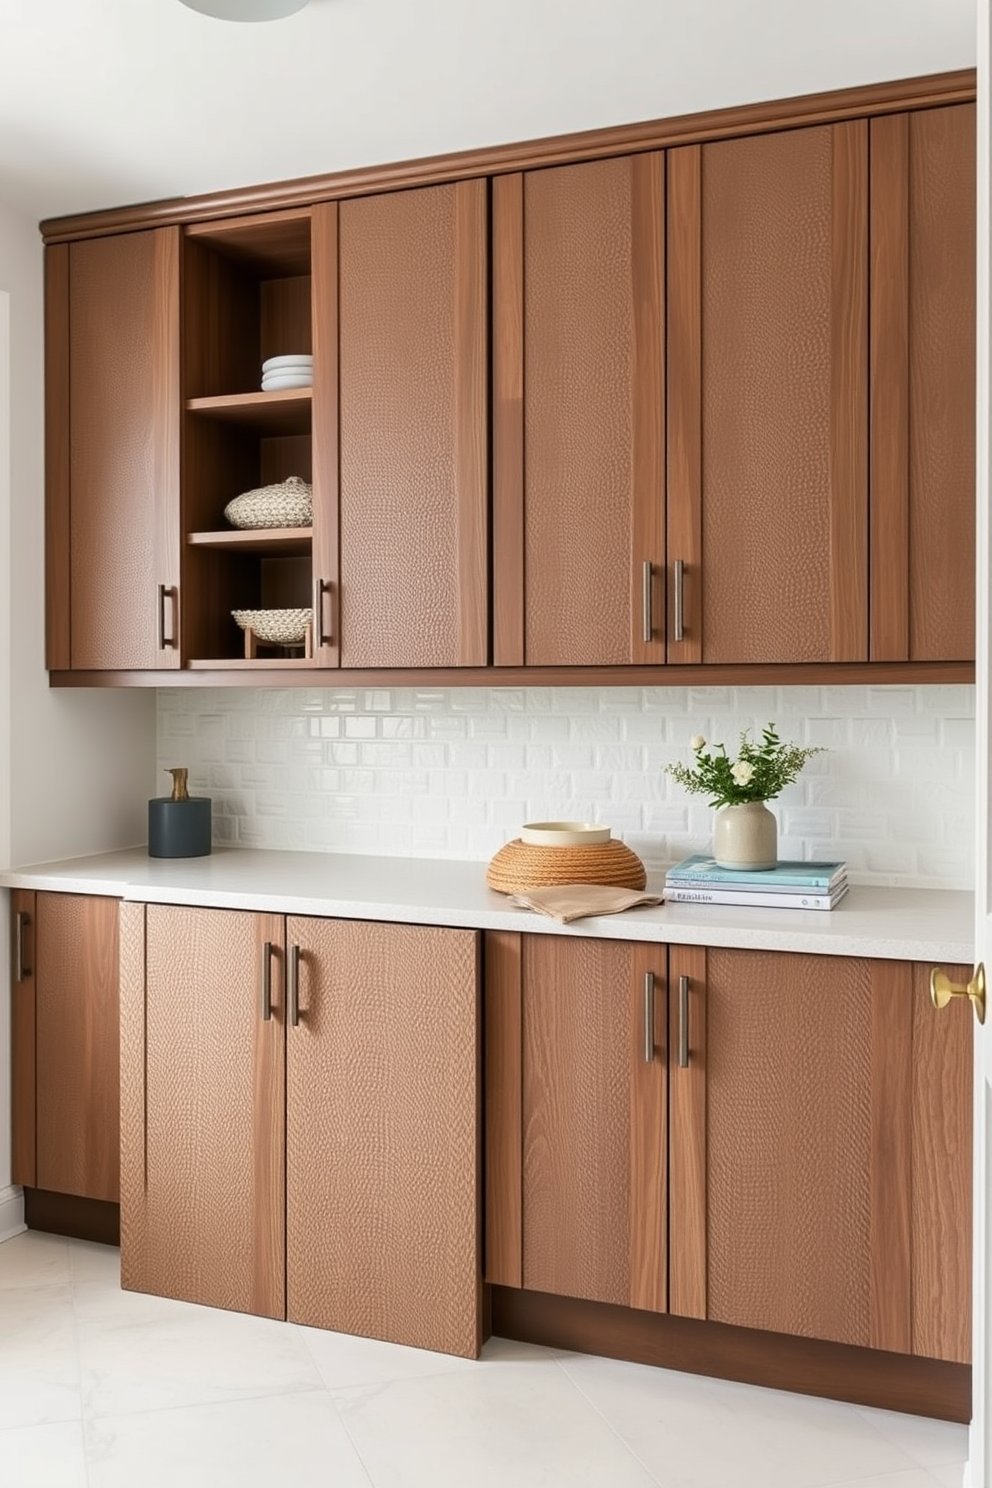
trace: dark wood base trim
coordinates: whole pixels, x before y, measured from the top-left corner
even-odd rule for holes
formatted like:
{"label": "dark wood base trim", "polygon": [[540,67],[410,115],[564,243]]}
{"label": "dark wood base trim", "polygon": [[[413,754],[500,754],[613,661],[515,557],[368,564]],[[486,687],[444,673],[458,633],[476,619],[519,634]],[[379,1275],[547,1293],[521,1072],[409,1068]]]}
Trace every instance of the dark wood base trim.
{"label": "dark wood base trim", "polygon": [[252,688],[459,687],[717,686],[939,684],[974,683],[974,661],[941,662],[885,662],[745,665],[704,665],[552,668],[546,667],[351,670],[324,668],[251,669],[250,664],[239,670],[116,671],[56,670],[48,673],[51,687],[248,687]]}
{"label": "dark wood base trim", "polygon": [[30,1229],[116,1246],[120,1244],[120,1206],[116,1203],[32,1188],[24,1188],[25,1224]]}
{"label": "dark wood base trim", "polygon": [[972,1370],[966,1365],[676,1317],[494,1285],[491,1289],[492,1332],[502,1337],[875,1407],[965,1423],[971,1420]]}

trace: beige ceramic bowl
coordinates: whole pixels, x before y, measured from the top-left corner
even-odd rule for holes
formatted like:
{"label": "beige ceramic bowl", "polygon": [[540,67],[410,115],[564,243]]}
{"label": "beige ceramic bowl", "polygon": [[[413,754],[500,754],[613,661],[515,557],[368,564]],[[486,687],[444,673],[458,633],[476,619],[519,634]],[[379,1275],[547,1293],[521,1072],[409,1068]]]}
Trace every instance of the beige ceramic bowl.
{"label": "beige ceramic bowl", "polygon": [[535,846],[564,847],[589,846],[607,843],[610,839],[612,829],[591,823],[560,821],[526,823],[521,829],[520,836],[524,843]]}

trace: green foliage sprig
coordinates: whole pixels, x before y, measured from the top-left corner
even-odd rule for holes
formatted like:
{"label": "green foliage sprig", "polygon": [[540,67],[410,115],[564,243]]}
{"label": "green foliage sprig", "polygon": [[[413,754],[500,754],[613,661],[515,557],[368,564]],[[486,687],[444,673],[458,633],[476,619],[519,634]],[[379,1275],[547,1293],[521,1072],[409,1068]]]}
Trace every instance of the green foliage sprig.
{"label": "green foliage sprig", "polygon": [[804,747],[782,741],[773,724],[769,723],[763,730],[760,743],[751,739],[749,729],[741,732],[737,759],[730,758],[723,744],[710,745],[702,736],[696,735],[689,742],[696,758],[692,767],[679,763],[668,764],[667,771],[689,791],[709,796],[712,807],[774,799],[786,786],[794,781],[809,758],[823,750],[819,747]]}

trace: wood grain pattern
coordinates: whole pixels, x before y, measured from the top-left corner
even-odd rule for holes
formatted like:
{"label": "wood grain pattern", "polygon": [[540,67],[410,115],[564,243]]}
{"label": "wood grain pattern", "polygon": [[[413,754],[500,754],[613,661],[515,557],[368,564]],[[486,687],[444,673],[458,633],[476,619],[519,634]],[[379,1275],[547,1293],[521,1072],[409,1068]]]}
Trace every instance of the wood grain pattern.
{"label": "wood grain pattern", "polygon": [[665,1306],[665,1066],[660,1056],[645,1066],[643,970],[657,971],[656,1036],[663,1030],[664,959],[627,943],[533,935],[524,939],[523,1092],[523,1212],[524,1284],[527,1288],[643,1306]]}
{"label": "wood grain pattern", "polygon": [[[628,1300],[631,1306],[654,1311],[666,1311],[668,1303],[668,1241],[669,1195],[668,1181],[669,1121],[668,1005],[665,950],[656,946],[637,944],[630,947],[629,1016],[630,1047],[629,1184],[630,1280]],[[647,1058],[648,1040],[653,1054]]]}
{"label": "wood grain pattern", "polygon": [[974,616],[975,470],[976,118],[974,105],[930,111],[910,117],[909,398],[910,534],[910,659],[970,659],[974,654]]}
{"label": "wood grain pattern", "polygon": [[486,1217],[484,1278],[487,1282],[519,1287],[523,1285],[522,1128],[522,937],[515,932],[489,931],[484,938],[485,1213]]}
{"label": "wood grain pattern", "polygon": [[871,249],[870,307],[870,535],[869,542],[870,660],[909,660],[909,317],[909,123],[907,114],[894,114],[870,121],[870,227]]}
{"label": "wood grain pattern", "polygon": [[[178,599],[180,576],[179,439],[179,229],[164,229],[72,245],[70,252],[70,284],[71,652],[73,668],[178,668]],[[175,645],[158,645],[158,585],[169,590],[165,637]]]}
{"label": "wood grain pattern", "polygon": [[900,961],[871,961],[870,966],[871,1105],[870,1244],[870,1317],[869,1340],[871,1347],[907,1353],[912,1351],[911,1231],[910,1222],[913,1182],[911,1143],[913,1083],[912,966]]}
{"label": "wood grain pattern", "polygon": [[293,209],[314,202],[536,168],[723,138],[899,111],[975,100],[975,69],[957,71],[697,113],[668,119],[620,126],[325,175],[48,220],[41,225],[47,242],[132,230],[153,223],[197,223],[196,231],[217,231],[213,219],[229,219],[243,213]]}
{"label": "wood grain pattern", "polygon": [[492,1289],[494,1334],[563,1350],[585,1352],[688,1372],[929,1417],[967,1423],[972,1415],[972,1372],[968,1366],[906,1355],[749,1329],[497,1286]]}
{"label": "wood grain pattern", "polygon": [[[953,1005],[937,1014],[929,999],[930,965],[913,966],[911,1026],[913,1043],[912,1090],[912,1352],[965,1364],[971,1361],[972,1189],[972,1054],[973,1016],[970,1006]],[[966,982],[972,973],[969,966],[948,966],[944,968],[954,981]]]}
{"label": "wood grain pattern", "polygon": [[[704,145],[699,192],[700,298],[698,316],[683,287],[680,358],[692,370],[701,358],[701,560],[696,582],[700,587],[702,659],[714,663],[854,661],[867,657],[867,454],[864,434],[866,386],[867,134],[853,123]],[[672,189],[689,188],[686,200],[672,200],[671,214],[682,220],[690,213],[694,171],[673,165]],[[694,411],[690,401],[676,445],[694,462]],[[693,261],[693,231],[682,221],[685,259]],[[688,340],[698,324],[699,347]]]}
{"label": "wood grain pattern", "polygon": [[70,372],[69,247],[62,244],[45,250],[45,505],[46,665],[49,669],[68,668],[71,664],[71,570],[69,541],[71,520],[70,407]]}
{"label": "wood grain pattern", "polygon": [[524,353],[523,324],[524,300],[524,242],[523,175],[515,172],[492,180],[493,462],[493,659],[496,666],[522,666],[525,660],[524,579]]}
{"label": "wood grain pattern", "polygon": [[339,403],[338,294],[338,206],[332,203],[313,208],[313,307],[314,380],[313,395],[313,505],[314,511],[312,555],[313,606],[315,616],[314,665],[337,668],[340,660],[339,610],[340,582],[339,513]]}
{"label": "wood grain pattern", "polygon": [[[11,1063],[11,1178],[13,1183],[33,1187],[37,1184],[36,1153],[36,917],[36,896],[33,891],[11,890],[11,945],[12,949],[10,1019]],[[18,916],[22,916],[22,952],[21,979],[17,980],[17,956]]]}
{"label": "wood grain pattern", "polygon": [[702,639],[702,286],[702,220],[701,187],[702,153],[700,146],[689,146],[668,152],[667,288],[668,428],[667,467],[667,549],[669,561],[684,563],[683,614],[683,640],[675,641],[674,606],[674,582],[667,589],[668,662],[698,664],[703,660]]}
{"label": "wood grain pattern", "polygon": [[122,958],[124,1160],[126,1175],[122,1188],[122,1279],[126,1288],[277,1318],[285,1315],[283,1230],[284,1006],[279,972],[272,1020],[260,1020],[260,942],[282,943],[282,917],[149,904],[146,909],[143,986],[140,982],[139,929],[127,923]]}
{"label": "wood grain pattern", "polygon": [[341,660],[344,666],[480,666],[488,661],[487,602],[487,431],[484,392],[486,384],[486,185],[477,181],[342,203],[339,209]]}
{"label": "wood grain pattern", "polygon": [[255,212],[239,221],[230,219],[196,222],[187,227],[187,237],[208,246],[217,256],[256,265],[263,260],[272,278],[284,278],[309,274],[311,261],[310,244],[310,212],[305,208],[301,210],[267,213]]}
{"label": "wood grain pattern", "polygon": [[660,591],[662,574],[663,392],[662,367],[663,157],[620,159],[531,173],[524,180],[524,258],[525,660],[536,665],[626,664],[665,656],[662,630],[648,643],[640,641],[642,563],[653,562]]}
{"label": "wood grain pattern", "polygon": [[[930,684],[972,684],[975,676],[974,662],[942,662],[934,663],[881,663],[737,666],[633,667],[621,670],[607,667],[563,668],[559,667],[434,669],[364,668],[334,672],[333,686],[386,687],[475,685],[480,686],[660,686],[769,685]],[[83,673],[62,670],[49,674],[51,687],[125,686],[144,687],[195,686],[295,687],[316,685],[313,675],[302,676],[287,665],[255,678],[250,670],[240,678],[228,671],[210,670],[210,663],[196,663],[199,671],[185,671],[180,679],[174,673],[112,670]]]}
{"label": "wood grain pattern", "polygon": [[45,893],[36,895],[35,977],[36,997],[37,1137],[37,1187],[116,1203],[119,1198],[119,1106],[118,901],[107,897]]}
{"label": "wood grain pattern", "polygon": [[288,1034],[287,1129],[287,1316],[294,1321],[475,1358],[481,1345],[479,940],[475,932],[442,928],[291,918],[287,922],[287,944],[302,947],[300,1021]]}
{"label": "wood grain pattern", "polygon": [[[291,277],[264,279],[259,285],[260,305],[260,339],[257,369],[260,382],[263,363],[271,357],[293,354],[312,354],[312,277],[309,271]],[[309,237],[307,243],[308,256],[310,247]]]}
{"label": "wood grain pattern", "polygon": [[[670,1260],[669,1311],[680,1316],[704,1319],[708,1316],[708,1201],[707,1144],[708,1032],[707,951],[701,947],[670,946],[669,951],[670,1188]],[[677,1066],[680,1031],[680,978],[688,978],[688,1066]]]}

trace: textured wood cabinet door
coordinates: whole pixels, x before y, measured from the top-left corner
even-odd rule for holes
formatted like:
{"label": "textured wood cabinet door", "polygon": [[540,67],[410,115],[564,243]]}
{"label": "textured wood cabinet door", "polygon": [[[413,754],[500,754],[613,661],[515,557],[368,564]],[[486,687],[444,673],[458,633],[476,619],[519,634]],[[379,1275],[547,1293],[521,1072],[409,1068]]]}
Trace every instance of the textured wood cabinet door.
{"label": "textured wood cabinet door", "polygon": [[119,1024],[118,1001],[118,901],[109,897],[37,893],[32,951],[35,993],[36,1147],[35,1185],[44,1190],[115,1202],[119,1199]]}
{"label": "textured wood cabinet door", "polygon": [[[179,667],[180,500],[179,229],[173,227],[71,243],[50,249],[47,269],[49,473],[49,665],[77,669],[158,669]],[[67,449],[58,432],[68,426]]]}
{"label": "textured wood cabinet door", "polygon": [[675,616],[676,585],[669,582],[669,661],[727,663],[860,661],[868,657],[867,565],[868,121],[854,121],[673,149],[668,156],[668,559],[670,575],[683,563],[681,615]]}
{"label": "textured wood cabinet door", "polygon": [[497,665],[613,665],[664,660],[665,618],[664,543],[664,156],[652,153],[497,177],[493,182],[494,460],[494,659]]}
{"label": "textured wood cabinet door", "polygon": [[[937,1024],[926,991],[928,970],[907,963],[781,953],[672,947],[669,970],[673,990],[688,978],[688,1066],[671,1071],[671,1312],[682,1315],[899,1352],[962,1360],[967,1357],[970,1137],[970,1067],[951,1023]],[[672,993],[672,1041],[678,1040],[679,999]]]}
{"label": "textured wood cabinet door", "polygon": [[[218,910],[124,903],[121,908],[121,1258],[124,1288],[272,1317],[284,1317],[284,1159],[285,1023],[282,917]],[[266,1018],[264,981],[267,962],[271,977],[271,1016]]]}
{"label": "textured wood cabinet door", "polygon": [[871,660],[927,660],[974,658],[976,180],[976,115],[973,103],[883,117],[871,120]]}
{"label": "textured wood cabinet door", "polygon": [[667,1306],[666,1214],[667,1210],[667,1007],[664,948],[613,941],[535,935],[522,937],[522,1284],[527,1289],[661,1311]]}
{"label": "textured wood cabinet door", "polygon": [[339,206],[339,275],[340,539],[339,652],[342,667],[482,666],[488,661],[487,183],[478,180],[343,201]]}
{"label": "textured wood cabinet door", "polygon": [[291,982],[295,957],[299,956],[299,1020],[287,1034],[287,1315],[292,1321],[475,1358],[482,1342],[481,1319],[478,936],[469,930],[294,918],[287,921]]}

